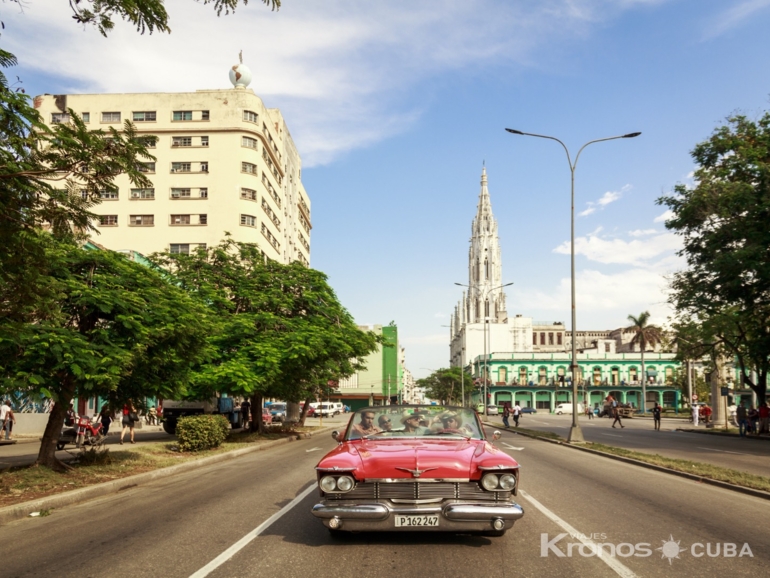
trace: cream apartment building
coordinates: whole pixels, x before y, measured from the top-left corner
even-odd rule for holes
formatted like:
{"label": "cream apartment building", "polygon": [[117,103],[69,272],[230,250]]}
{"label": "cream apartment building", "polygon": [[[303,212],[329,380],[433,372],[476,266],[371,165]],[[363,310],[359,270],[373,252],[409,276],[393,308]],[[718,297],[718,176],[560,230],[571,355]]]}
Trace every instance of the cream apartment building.
{"label": "cream apartment building", "polygon": [[211,246],[219,243],[227,231],[235,241],[257,243],[268,258],[284,263],[298,261],[310,266],[311,203],[301,181],[301,159],[280,110],[267,108],[252,90],[240,85],[230,89],[175,93],[42,95],[34,99],[35,106],[48,123],[68,122],[68,108],[78,113],[91,128],[121,128],[125,120],[131,120],[142,134],[157,137],[157,144],[150,151],[157,161],[146,163],[145,170],[153,186],[145,189],[133,187],[127,177],[121,176],[116,179],[117,192],[103,192],[102,202],[92,210],[98,216],[96,242],[114,250],[134,250],[146,255],[156,252],[187,253],[201,246]]}

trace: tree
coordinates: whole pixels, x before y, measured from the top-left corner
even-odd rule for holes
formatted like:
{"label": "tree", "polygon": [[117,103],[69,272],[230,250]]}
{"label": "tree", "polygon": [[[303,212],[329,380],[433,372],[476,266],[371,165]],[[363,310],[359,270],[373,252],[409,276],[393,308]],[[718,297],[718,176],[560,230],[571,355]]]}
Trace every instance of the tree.
{"label": "tree", "polygon": [[737,358],[743,379],[756,393],[761,403],[766,400],[767,377],[770,366],[770,229],[767,225],[770,220],[770,113],[766,113],[755,122],[741,115],[729,117],[726,125],[717,128],[709,139],[695,146],[691,154],[698,166],[694,174],[695,185],[691,187],[683,184],[676,186],[673,195],[661,197],[657,202],[668,207],[674,213],[665,225],[682,238],[683,248],[679,253],[687,259],[687,269],[673,275],[670,300],[679,319],[709,325],[729,353]]}
{"label": "tree", "polygon": [[[188,255],[157,254],[152,257],[157,263],[167,269],[180,286],[208,306],[215,321],[215,327],[210,336],[212,358],[197,369],[190,395],[205,399],[218,392],[251,398],[252,408],[261,409],[264,397],[274,397],[291,402],[307,401],[329,381],[347,377],[361,367],[360,360],[375,349],[379,340],[374,334],[358,329],[349,313],[342,307],[323,273],[305,267],[297,262],[287,265],[267,260],[255,244],[235,243],[229,236],[219,245]],[[252,425],[262,431],[261,419]]]}
{"label": "tree", "polygon": [[73,397],[110,396],[123,401],[148,396],[176,397],[185,390],[193,363],[204,354],[208,330],[205,309],[181,290],[165,281],[158,272],[129,260],[124,255],[104,250],[86,250],[72,243],[59,241],[50,235],[44,238],[46,269],[40,273],[53,287],[59,297],[56,306],[40,312],[35,322],[7,322],[0,334],[0,374],[4,389],[52,398],[55,402],[42,439],[37,463],[56,469],[63,468],[55,457],[55,446],[69,405]]}
{"label": "tree", "polygon": [[444,405],[462,405],[462,379],[468,388],[473,384],[473,377],[465,371],[464,378],[461,373],[463,370],[459,367],[451,367],[449,368],[442,368],[435,371],[427,377],[417,380],[416,385],[425,389],[426,396],[431,399],[438,400]]}
{"label": "tree", "polygon": [[[137,31],[143,34],[148,31],[151,35],[154,31],[170,33],[169,17],[162,0],[70,0],[69,3],[73,13],[72,17],[78,24],[95,26],[102,35],[106,37],[108,32],[114,28],[114,18],[125,20],[135,26]],[[202,0],[202,4],[213,4],[218,16],[234,12],[241,0]],[[261,0],[266,5],[271,6],[272,10],[280,10],[281,0]],[[23,0],[10,0],[16,3],[23,7]],[[248,0],[243,0],[244,5],[248,5]]]}
{"label": "tree", "polygon": [[654,347],[663,341],[663,332],[659,327],[649,324],[650,313],[646,310],[637,317],[629,314],[628,319],[633,324],[624,330],[626,332],[632,332],[634,335],[630,343],[633,345],[639,345],[641,354],[642,394],[642,412],[646,414],[646,376],[645,369],[644,354],[648,346]]}

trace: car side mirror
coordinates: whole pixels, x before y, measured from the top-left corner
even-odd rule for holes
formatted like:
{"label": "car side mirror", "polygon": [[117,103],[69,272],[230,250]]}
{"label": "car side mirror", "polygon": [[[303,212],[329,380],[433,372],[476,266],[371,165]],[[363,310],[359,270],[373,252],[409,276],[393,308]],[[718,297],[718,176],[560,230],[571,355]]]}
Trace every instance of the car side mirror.
{"label": "car side mirror", "polygon": [[495,431],[493,434],[493,441],[496,441],[500,439],[501,437],[501,432],[499,431]]}
{"label": "car side mirror", "polygon": [[338,435],[339,437],[339,431],[335,430],[331,433],[331,435],[334,440],[339,442]]}

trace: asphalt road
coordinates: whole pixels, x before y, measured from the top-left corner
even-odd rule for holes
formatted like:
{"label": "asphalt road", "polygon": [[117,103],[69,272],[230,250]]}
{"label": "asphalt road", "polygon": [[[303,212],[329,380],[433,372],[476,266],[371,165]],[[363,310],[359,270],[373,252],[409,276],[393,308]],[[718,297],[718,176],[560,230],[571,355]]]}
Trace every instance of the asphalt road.
{"label": "asphalt road", "polygon": [[[0,570],[3,577],[55,576],[84,578],[104,575],[106,568],[127,576],[210,577],[322,577],[417,575],[421,577],[590,576],[756,576],[765,575],[770,561],[767,501],[505,432],[497,445],[522,463],[520,502],[527,513],[503,538],[443,534],[405,533],[356,534],[337,541],[309,512],[316,498],[314,465],[336,443],[327,436],[298,441],[132,489],[94,501],[0,527],[0,540],[4,545]],[[569,537],[569,532],[583,534],[608,551],[611,544],[629,557],[581,556],[579,538]],[[724,557],[724,543],[735,544],[735,556]],[[252,540],[243,539],[260,526],[265,530]],[[210,564],[230,548],[219,566]]]}
{"label": "asphalt road", "polygon": [[[677,432],[676,427],[691,427],[690,422],[674,419],[662,419],[661,431],[655,431],[651,419],[639,418],[623,419],[624,428],[612,428],[613,419],[605,418],[595,418],[590,420],[582,416],[579,421],[585,440],[673,458],[704,462],[719,466],[770,477],[770,439],[764,438],[758,440],[701,433]],[[572,423],[572,415],[526,414],[520,420],[520,427],[535,430],[554,432],[566,438]],[[502,419],[490,415],[489,422],[502,424]]]}

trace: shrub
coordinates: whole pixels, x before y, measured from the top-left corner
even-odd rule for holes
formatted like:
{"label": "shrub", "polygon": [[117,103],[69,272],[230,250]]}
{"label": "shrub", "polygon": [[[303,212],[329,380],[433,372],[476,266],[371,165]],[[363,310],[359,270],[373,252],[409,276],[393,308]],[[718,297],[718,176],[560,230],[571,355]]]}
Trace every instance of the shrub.
{"label": "shrub", "polygon": [[230,430],[230,423],[223,415],[197,415],[180,418],[176,426],[176,434],[178,438],[178,444],[180,451],[196,452],[213,448],[220,446],[225,440]]}

